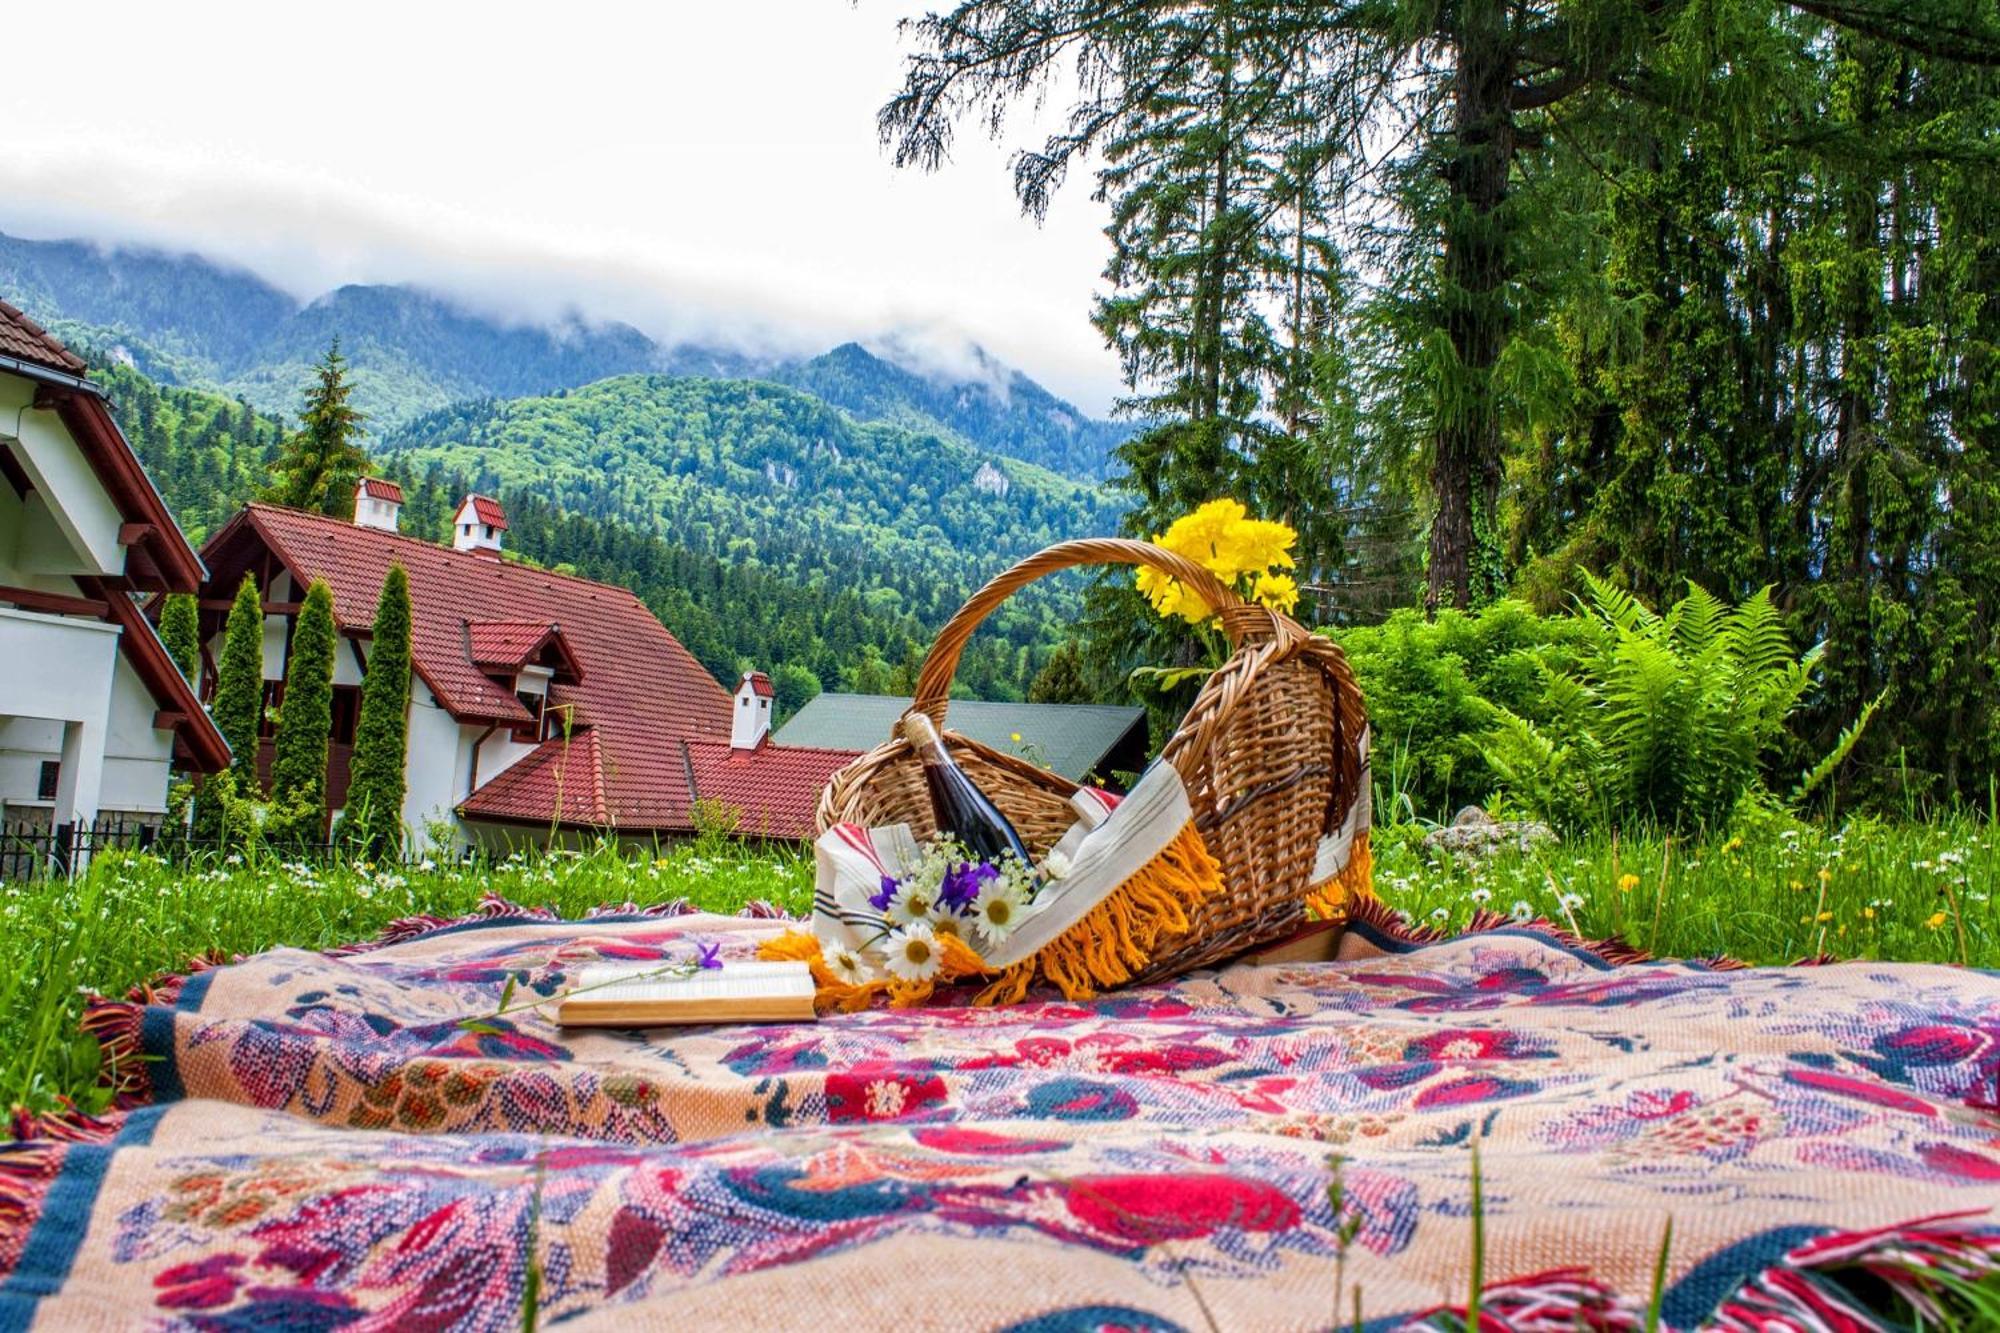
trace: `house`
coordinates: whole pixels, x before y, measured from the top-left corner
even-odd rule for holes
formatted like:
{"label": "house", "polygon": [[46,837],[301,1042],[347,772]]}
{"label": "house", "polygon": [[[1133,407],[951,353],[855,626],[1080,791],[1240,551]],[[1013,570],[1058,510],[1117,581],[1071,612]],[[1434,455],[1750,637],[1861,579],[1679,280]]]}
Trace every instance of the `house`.
{"label": "house", "polygon": [[[740,833],[783,838],[808,837],[819,788],[853,754],[821,748],[792,754],[769,743],[768,679],[753,672],[732,693],[716,681],[633,592],[505,558],[506,516],[497,500],[469,495],[455,514],[450,547],[399,533],[401,491],[392,483],[369,477],[358,485],[352,521],[261,504],[250,505],[214,535],[203,551],[211,572],[201,600],[205,691],[211,691],[223,626],[236,589],[247,573],[264,598],[266,699],[280,703],[289,638],[306,589],[317,579],[329,584],[342,645],[336,655],[328,803],[337,810],[345,797],[368,640],[381,587],[392,564],[402,564],[411,581],[413,669],[404,822],[421,847],[441,838],[490,846],[608,832],[627,838],[675,837],[697,831],[697,801],[727,805]],[[268,764],[271,736],[266,735],[261,762]]]}
{"label": "house", "polygon": [[[1000,752],[1018,755],[1076,782],[1089,776],[1108,781],[1118,772],[1139,772],[1148,760],[1148,734],[1144,709],[1124,706],[1044,704],[952,700],[946,722],[950,729]],[[912,703],[908,698],[828,692],[814,697],[780,728],[775,737],[780,746],[811,746],[866,750],[884,742]]]}
{"label": "house", "polygon": [[229,750],[133,598],[139,594],[195,591],[204,571],[115,422],[100,387],[87,379],[85,363],[13,306],[0,301],[0,822],[15,847],[61,834],[47,845],[66,851],[73,830],[143,839],[157,830],[168,804],[171,768],[206,774],[228,766]]}

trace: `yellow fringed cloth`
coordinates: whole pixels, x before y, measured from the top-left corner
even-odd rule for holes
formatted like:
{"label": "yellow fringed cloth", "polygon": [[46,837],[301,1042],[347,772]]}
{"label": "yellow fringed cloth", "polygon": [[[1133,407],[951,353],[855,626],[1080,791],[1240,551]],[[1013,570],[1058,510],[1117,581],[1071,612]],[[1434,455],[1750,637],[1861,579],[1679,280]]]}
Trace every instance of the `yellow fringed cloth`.
{"label": "yellow fringed cloth", "polygon": [[1079,818],[1047,860],[1067,868],[1061,878],[1046,878],[1022,924],[982,956],[960,936],[939,932],[944,955],[934,976],[918,983],[885,978],[850,983],[835,975],[823,958],[829,949],[851,949],[865,956],[879,947],[891,927],[869,901],[886,877],[897,878],[918,858],[920,847],[906,824],[870,829],[845,823],[827,831],[816,843],[817,874],[812,933],[789,932],[761,946],[760,958],[803,960],[812,965],[821,1012],[860,1010],[883,996],[894,1006],[927,1001],[938,986],[984,979],[976,1004],[1016,1003],[1039,981],[1077,1001],[1126,983],[1144,971],[1161,948],[1187,933],[1190,907],[1221,888],[1221,869],[1199,835],[1181,777],[1169,763],[1155,763],[1123,800],[1091,789],[1080,790],[1073,799]]}
{"label": "yellow fringed cloth", "polygon": [[1369,755],[1371,733],[1364,728],[1358,746],[1360,762],[1356,799],[1352,802],[1340,827],[1321,838],[1306,895],[1306,906],[1321,920],[1345,921],[1357,901],[1372,896],[1372,860],[1369,838],[1372,816],[1372,778]]}

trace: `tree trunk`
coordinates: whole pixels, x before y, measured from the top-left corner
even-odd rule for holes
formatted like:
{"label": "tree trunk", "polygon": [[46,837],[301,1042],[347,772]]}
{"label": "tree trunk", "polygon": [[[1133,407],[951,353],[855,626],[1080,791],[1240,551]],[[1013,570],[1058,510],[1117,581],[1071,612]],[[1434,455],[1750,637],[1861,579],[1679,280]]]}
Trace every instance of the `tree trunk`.
{"label": "tree trunk", "polygon": [[1431,484],[1437,509],[1431,536],[1426,609],[1470,605],[1476,582],[1482,595],[1492,593],[1501,471],[1499,420],[1491,376],[1509,333],[1506,291],[1510,259],[1504,208],[1515,138],[1510,93],[1515,71],[1505,0],[1462,0],[1447,31],[1457,53],[1452,139],[1444,172],[1448,195],[1443,236],[1443,319],[1460,380],[1440,394],[1441,408],[1435,431]]}

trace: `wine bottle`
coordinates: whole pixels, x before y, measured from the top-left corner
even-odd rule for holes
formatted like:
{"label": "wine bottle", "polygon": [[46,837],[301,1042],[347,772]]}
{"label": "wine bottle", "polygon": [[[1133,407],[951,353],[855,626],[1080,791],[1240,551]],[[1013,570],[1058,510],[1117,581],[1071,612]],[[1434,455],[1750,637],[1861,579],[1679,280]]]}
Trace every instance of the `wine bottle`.
{"label": "wine bottle", "polygon": [[974,857],[997,864],[1007,854],[1018,857],[1024,865],[1033,865],[1032,858],[1013,826],[948,753],[931,719],[923,712],[912,712],[901,721],[902,733],[920,758],[938,831],[955,837]]}

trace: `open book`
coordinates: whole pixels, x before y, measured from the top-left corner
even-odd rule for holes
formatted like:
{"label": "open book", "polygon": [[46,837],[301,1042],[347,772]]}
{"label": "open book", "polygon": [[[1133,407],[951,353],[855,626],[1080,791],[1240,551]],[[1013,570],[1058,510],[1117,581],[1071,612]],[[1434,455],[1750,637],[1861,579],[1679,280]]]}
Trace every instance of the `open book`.
{"label": "open book", "polygon": [[674,1024],[813,1021],[815,984],[807,963],[744,961],[686,975],[659,976],[660,965],[608,965],[583,968],[557,1007],[557,1021],[564,1026],[637,1027]]}

